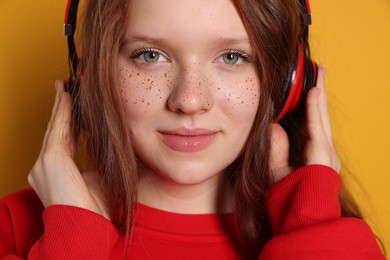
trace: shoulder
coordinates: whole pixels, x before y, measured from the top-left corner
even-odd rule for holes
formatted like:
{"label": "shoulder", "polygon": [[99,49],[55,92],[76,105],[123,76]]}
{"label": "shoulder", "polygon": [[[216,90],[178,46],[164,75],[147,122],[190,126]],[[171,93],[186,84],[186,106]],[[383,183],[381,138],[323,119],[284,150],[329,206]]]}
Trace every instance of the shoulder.
{"label": "shoulder", "polygon": [[8,251],[11,250],[15,252],[8,252],[22,254],[32,246],[32,243],[38,239],[42,233],[43,229],[42,215],[44,208],[36,193],[31,189],[27,188],[10,194],[0,200],[0,232],[2,234],[0,243],[9,245],[4,249]]}

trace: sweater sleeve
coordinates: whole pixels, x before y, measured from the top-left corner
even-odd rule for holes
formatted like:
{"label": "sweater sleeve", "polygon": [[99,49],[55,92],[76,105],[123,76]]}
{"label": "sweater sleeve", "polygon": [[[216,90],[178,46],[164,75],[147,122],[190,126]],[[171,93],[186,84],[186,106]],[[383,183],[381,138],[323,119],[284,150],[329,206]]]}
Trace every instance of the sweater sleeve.
{"label": "sweater sleeve", "polygon": [[0,257],[1,257],[10,252],[15,252],[15,246],[12,231],[10,219],[8,210],[5,204],[1,203],[0,206]]}
{"label": "sweater sleeve", "polygon": [[299,168],[276,184],[269,191],[267,202],[267,211],[274,236],[264,247],[259,258],[260,260],[277,259],[320,259],[385,259],[379,247],[371,230],[365,222],[359,219],[342,217],[338,196],[341,186],[340,176],[331,168],[319,165],[312,165]]}
{"label": "sweater sleeve", "polygon": [[31,189],[26,189],[10,195],[0,200],[0,260],[34,259],[109,259],[119,235],[113,224],[108,220],[100,215],[90,211],[76,207],[61,205],[54,205],[44,209],[39,199]]}
{"label": "sweater sleeve", "polygon": [[22,258],[26,258],[29,250],[42,233],[43,227],[41,216],[44,208],[38,197],[36,195],[34,191],[30,189],[24,189],[8,195],[0,200],[0,260],[6,255],[9,254],[20,256]]}
{"label": "sweater sleeve", "polygon": [[54,205],[45,209],[43,214],[44,232],[42,236],[34,245],[29,253],[28,259],[109,259],[112,251],[118,238],[118,233],[112,223],[100,215],[90,211],[76,207],[60,205]]}

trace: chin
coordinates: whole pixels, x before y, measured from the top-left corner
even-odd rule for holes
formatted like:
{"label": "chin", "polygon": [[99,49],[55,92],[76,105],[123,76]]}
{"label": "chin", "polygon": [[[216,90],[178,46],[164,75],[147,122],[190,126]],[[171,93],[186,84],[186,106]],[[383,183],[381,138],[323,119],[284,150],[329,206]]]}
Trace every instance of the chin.
{"label": "chin", "polygon": [[223,173],[223,168],[219,169],[211,169],[208,167],[199,167],[199,165],[190,167],[190,164],[185,165],[185,167],[180,167],[180,164],[178,164],[177,167],[168,167],[171,169],[159,169],[151,174],[157,174],[173,184],[180,185],[197,185],[202,184],[208,182],[213,182],[218,179]]}

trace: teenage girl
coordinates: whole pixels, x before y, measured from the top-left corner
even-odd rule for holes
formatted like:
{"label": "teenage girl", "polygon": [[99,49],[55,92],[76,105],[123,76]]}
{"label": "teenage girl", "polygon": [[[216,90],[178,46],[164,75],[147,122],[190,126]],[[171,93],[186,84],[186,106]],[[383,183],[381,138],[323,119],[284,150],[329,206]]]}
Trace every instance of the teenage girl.
{"label": "teenage girl", "polygon": [[[348,206],[354,204],[343,198],[339,202],[340,180],[340,161],[334,149],[324,86],[325,69],[319,65],[317,85],[303,95],[303,114],[296,111],[280,116],[286,101],[282,86],[297,78],[302,76],[299,68],[291,70],[299,62],[300,56],[308,57],[306,14],[299,0],[111,0],[88,0],[84,4],[78,67],[69,95],[61,81],[56,82],[57,95],[41,152],[28,178],[31,188],[9,195],[0,202],[0,258],[5,259],[308,259],[384,259],[371,230]],[[84,140],[87,159],[84,169],[76,165],[75,160],[80,135]]]}

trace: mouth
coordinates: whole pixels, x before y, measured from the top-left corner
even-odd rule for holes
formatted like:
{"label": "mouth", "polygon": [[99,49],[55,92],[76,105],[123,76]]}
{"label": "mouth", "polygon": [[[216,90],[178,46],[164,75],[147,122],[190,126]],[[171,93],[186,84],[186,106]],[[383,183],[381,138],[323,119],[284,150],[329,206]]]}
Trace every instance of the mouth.
{"label": "mouth", "polygon": [[204,150],[208,148],[212,143],[219,131],[214,131],[207,129],[200,128],[192,129],[183,128],[179,128],[175,129],[160,131],[159,132],[162,138],[163,143],[171,149],[178,152],[196,152]]}

